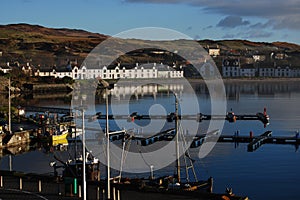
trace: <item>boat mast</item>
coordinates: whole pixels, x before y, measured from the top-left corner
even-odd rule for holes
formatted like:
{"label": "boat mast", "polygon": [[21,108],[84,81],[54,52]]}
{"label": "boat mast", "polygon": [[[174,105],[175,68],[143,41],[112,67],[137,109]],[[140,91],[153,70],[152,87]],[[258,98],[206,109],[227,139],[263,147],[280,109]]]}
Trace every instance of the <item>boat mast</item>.
{"label": "boat mast", "polygon": [[84,114],[84,108],[82,108],[82,152],[83,158],[82,162],[83,166],[83,200],[86,200],[87,196],[86,198],[86,192],[87,194],[86,189],[86,155],[85,155],[86,153],[85,148],[86,150],[85,143],[85,131],[84,116],[85,112]]}
{"label": "boat mast", "polygon": [[8,85],[9,99],[9,106],[8,104],[9,108],[8,107],[9,110],[9,114],[8,119],[9,117],[8,122],[9,120],[9,125],[8,128],[10,133],[11,131],[11,79],[9,76],[9,83],[8,81],[9,87]]}
{"label": "boat mast", "polygon": [[110,199],[110,145],[109,132],[109,128],[108,111],[108,90],[106,86],[105,90],[106,98],[106,129],[107,145],[107,199]]}
{"label": "boat mast", "polygon": [[179,149],[179,126],[178,122],[179,124],[178,109],[178,100],[176,94],[174,94],[175,98],[175,129],[176,139],[175,143],[176,147],[176,157],[177,161],[176,165],[177,169],[177,178],[178,182],[182,181],[180,180],[180,166]]}

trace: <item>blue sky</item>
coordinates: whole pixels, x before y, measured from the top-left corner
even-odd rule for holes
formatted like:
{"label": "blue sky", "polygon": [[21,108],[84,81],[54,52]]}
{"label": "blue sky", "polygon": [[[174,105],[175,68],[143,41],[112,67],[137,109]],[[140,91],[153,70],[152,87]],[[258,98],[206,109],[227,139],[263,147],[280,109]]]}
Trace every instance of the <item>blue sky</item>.
{"label": "blue sky", "polygon": [[195,39],[245,39],[255,41],[264,41],[268,42],[279,41],[291,42],[300,44],[300,0],[253,0],[249,1],[235,0],[219,1],[221,0],[108,0],[106,1],[98,0],[6,0],[0,0],[0,24],[23,23],[36,24],[48,27],[61,28],[70,28],[83,29],[88,31],[101,33],[109,35],[114,35],[132,28],[149,27],[158,27],[169,28],[185,34]]}

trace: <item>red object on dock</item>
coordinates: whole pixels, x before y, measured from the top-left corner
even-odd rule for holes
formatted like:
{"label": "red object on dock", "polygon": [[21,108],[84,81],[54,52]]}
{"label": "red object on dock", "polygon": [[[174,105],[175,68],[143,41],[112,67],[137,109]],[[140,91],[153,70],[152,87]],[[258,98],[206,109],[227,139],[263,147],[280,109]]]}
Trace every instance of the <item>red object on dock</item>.
{"label": "red object on dock", "polygon": [[253,133],[254,132],[250,131],[250,138],[253,138]]}

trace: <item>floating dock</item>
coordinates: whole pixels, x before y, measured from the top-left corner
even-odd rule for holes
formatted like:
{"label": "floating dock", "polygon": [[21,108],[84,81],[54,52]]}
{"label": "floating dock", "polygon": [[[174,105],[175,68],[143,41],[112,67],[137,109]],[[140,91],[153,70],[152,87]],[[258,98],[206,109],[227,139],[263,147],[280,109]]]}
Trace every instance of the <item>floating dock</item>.
{"label": "floating dock", "polygon": [[[226,120],[230,122],[234,122],[238,120],[256,120],[260,121],[264,124],[268,124],[269,122],[269,116],[263,113],[258,113],[254,115],[235,115],[235,114],[231,112],[226,115],[208,115],[200,113],[193,115],[178,115],[178,119],[183,120],[194,120],[200,122],[204,121],[205,120]],[[139,120],[167,120],[167,122],[171,122],[175,121],[176,116],[175,113],[171,113],[166,116],[164,115],[140,115],[136,112],[131,113],[133,114],[127,115],[114,115],[112,114],[108,115],[108,119],[111,120],[126,120],[130,122],[130,121]],[[96,114],[88,117],[91,121],[98,119],[101,120],[106,120],[106,115],[100,112]]]}
{"label": "floating dock", "polygon": [[[216,136],[214,137],[218,137],[218,142],[243,143],[249,143],[247,146],[247,151],[249,152],[253,152],[263,145],[266,144],[279,144],[300,145],[300,139],[297,135],[295,136],[272,136],[272,131],[267,131],[262,134],[258,136],[252,136],[254,135],[250,132],[249,136],[243,136],[245,135],[240,136],[236,134],[232,135],[224,135]],[[191,148],[196,148],[200,146],[205,142],[209,141],[212,136],[208,137],[207,134],[202,134],[204,135],[199,136],[195,139],[193,141],[191,145]]]}

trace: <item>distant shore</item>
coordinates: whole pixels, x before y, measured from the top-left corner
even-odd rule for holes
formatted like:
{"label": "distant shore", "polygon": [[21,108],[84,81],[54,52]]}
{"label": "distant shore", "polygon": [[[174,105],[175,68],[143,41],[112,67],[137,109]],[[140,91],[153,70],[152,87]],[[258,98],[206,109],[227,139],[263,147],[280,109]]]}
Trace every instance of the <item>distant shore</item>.
{"label": "distant shore", "polygon": [[[300,82],[300,78],[222,78],[222,79],[224,83],[239,82],[276,82],[280,81],[281,82]],[[186,79],[191,83],[200,83],[205,81],[202,79]]]}

